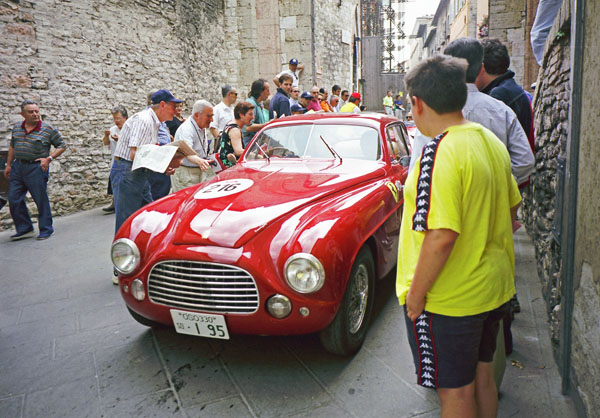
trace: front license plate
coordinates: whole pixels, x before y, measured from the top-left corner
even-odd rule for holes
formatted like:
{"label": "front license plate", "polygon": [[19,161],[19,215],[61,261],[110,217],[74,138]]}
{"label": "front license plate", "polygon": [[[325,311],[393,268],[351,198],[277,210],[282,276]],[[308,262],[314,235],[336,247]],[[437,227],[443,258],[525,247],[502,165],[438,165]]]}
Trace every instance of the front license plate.
{"label": "front license plate", "polygon": [[175,328],[178,333],[220,339],[229,339],[229,336],[224,316],[219,315],[196,313],[171,309],[170,311]]}

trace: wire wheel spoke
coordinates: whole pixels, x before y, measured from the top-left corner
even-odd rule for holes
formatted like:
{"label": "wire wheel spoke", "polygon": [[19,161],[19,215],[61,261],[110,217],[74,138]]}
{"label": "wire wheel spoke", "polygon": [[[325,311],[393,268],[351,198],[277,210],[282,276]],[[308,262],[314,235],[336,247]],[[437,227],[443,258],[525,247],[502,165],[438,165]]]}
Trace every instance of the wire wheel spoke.
{"label": "wire wheel spoke", "polygon": [[350,333],[354,334],[358,332],[362,325],[365,317],[368,299],[369,285],[368,272],[365,265],[361,264],[357,270],[352,282],[352,290],[349,313],[349,329]]}

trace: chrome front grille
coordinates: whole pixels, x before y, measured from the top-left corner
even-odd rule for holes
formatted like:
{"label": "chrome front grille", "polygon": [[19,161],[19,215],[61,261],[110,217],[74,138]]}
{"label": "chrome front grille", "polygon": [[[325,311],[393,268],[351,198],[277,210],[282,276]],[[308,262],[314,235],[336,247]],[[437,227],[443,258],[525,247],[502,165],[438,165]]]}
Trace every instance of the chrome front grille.
{"label": "chrome front grille", "polygon": [[259,305],[259,297],[256,284],[252,276],[246,271],[237,267],[207,262],[187,261],[162,261],[153,266],[148,279],[148,291],[151,302],[171,307],[215,313],[249,314],[255,312]]}

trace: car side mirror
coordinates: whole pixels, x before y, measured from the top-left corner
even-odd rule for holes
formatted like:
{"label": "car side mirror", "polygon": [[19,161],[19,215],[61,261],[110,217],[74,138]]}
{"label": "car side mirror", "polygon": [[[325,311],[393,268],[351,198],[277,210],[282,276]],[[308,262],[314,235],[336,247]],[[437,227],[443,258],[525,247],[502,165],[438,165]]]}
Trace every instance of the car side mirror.
{"label": "car side mirror", "polygon": [[399,160],[399,162],[402,167],[409,167],[410,165],[410,156],[406,155],[404,156],[402,156]]}

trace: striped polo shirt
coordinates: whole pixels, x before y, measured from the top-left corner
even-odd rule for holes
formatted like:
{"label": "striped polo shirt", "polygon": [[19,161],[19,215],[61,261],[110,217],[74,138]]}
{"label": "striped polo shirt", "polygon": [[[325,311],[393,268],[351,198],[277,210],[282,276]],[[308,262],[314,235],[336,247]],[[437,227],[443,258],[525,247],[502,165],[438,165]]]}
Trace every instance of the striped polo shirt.
{"label": "striped polo shirt", "polygon": [[136,148],[148,144],[156,144],[158,140],[158,130],[160,126],[160,122],[154,111],[150,108],[146,108],[127,119],[122,128],[115,152],[115,157],[130,161],[130,148],[134,147]]}
{"label": "striped polo shirt", "polygon": [[49,124],[39,121],[36,127],[31,131],[27,133],[24,120],[21,124],[17,124],[13,127],[10,145],[14,150],[14,158],[22,160],[35,160],[39,158],[45,158],[49,156],[50,149],[51,145],[57,148],[66,148],[66,145],[60,133]]}

